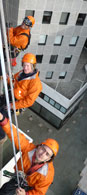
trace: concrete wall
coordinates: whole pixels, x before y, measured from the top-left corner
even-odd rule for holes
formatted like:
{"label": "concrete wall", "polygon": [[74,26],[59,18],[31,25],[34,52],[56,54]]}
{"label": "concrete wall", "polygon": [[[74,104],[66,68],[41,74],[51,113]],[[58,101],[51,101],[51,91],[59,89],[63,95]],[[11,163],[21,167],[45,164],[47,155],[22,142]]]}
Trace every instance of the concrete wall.
{"label": "concrete wall", "polygon": [[[46,83],[53,82],[57,82],[57,85],[60,81],[59,76],[61,72],[67,72],[65,79],[63,79],[63,82],[70,81],[72,78],[74,72],[83,47],[86,39],[87,33],[87,15],[86,17],[83,25],[81,26],[76,25],[76,21],[79,13],[86,13],[87,7],[87,2],[85,1],[79,0],[79,6],[78,4],[78,0],[64,0],[66,1],[61,0],[61,1],[57,0],[51,1],[53,0],[44,0],[44,4],[43,5],[43,0],[24,0],[20,0],[19,2],[18,23],[19,24],[20,24],[25,16],[26,10],[34,10],[35,14],[34,15],[36,22],[33,28],[32,27],[31,35],[32,33],[31,43],[26,52],[31,52],[38,55],[43,55],[43,58],[42,63],[37,65],[38,68],[40,72],[40,77],[42,81],[46,81]],[[42,20],[44,11],[52,11],[52,15],[51,22],[50,24],[42,24]],[[70,13],[68,21],[66,25],[59,24],[60,19],[62,12],[68,12]],[[46,45],[42,46],[38,45],[39,39],[39,38],[41,34],[46,35],[48,35]],[[61,45],[59,46],[54,46],[54,42],[56,35],[61,35],[63,36],[63,40]],[[73,36],[79,36],[78,42],[77,42],[76,46],[69,46],[70,41]],[[58,58],[56,63],[55,64],[51,64],[49,63],[51,54],[52,55],[58,55]],[[70,64],[64,64],[64,60],[66,56],[69,56],[72,55],[72,58]],[[48,71],[53,71],[53,75],[52,79],[46,79],[46,72]],[[19,65],[20,63],[21,57],[22,57],[24,53],[21,53],[20,57],[19,58]]]}

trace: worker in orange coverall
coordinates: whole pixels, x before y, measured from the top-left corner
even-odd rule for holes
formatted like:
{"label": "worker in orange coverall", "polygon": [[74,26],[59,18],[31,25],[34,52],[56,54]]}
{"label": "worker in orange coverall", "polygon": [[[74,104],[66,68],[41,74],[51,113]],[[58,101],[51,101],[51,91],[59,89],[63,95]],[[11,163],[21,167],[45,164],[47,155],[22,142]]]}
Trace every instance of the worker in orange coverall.
{"label": "worker in orange coverall", "polygon": [[[28,189],[27,191],[21,187],[16,189],[16,194],[19,195],[45,195],[49,187],[53,181],[54,175],[54,171],[53,160],[55,156],[56,156],[59,149],[59,145],[57,141],[49,138],[47,139],[37,146],[32,143],[29,143],[29,142],[25,137],[24,135],[20,133],[19,135],[22,154],[23,163],[24,169],[24,173],[25,173],[27,177],[26,178],[28,184],[30,188],[30,190]],[[1,112],[0,114],[0,124],[7,135],[8,135],[9,139],[11,139],[11,135],[9,119],[5,118]],[[16,128],[13,124],[13,128],[14,140],[16,148],[19,150],[17,133]],[[7,194],[5,190],[7,189],[8,190],[10,184],[12,188],[11,182],[13,182],[13,180],[3,186],[0,190],[0,194],[2,195]],[[18,170],[22,170],[21,165],[21,159],[19,159],[17,163],[18,169]],[[13,194],[11,193],[10,193],[10,189],[8,194]],[[6,187],[7,185],[7,188]]]}
{"label": "worker in orange coverall", "polygon": [[[16,109],[26,108],[32,106],[38,96],[42,90],[42,85],[40,79],[38,75],[38,71],[39,70],[35,69],[36,65],[36,56],[33,54],[31,53],[27,53],[23,56],[22,61],[22,67],[24,68],[13,76],[14,93],[15,100],[16,99],[15,103]],[[11,103],[11,108],[13,108],[13,106]],[[9,83],[9,80],[8,81]]]}
{"label": "worker in orange coverall", "polygon": [[[30,34],[31,29],[35,23],[35,20],[33,16],[29,16],[25,17],[21,25],[14,28],[12,27],[8,29],[7,33],[7,37],[9,45],[10,45],[9,50],[10,50],[9,53],[10,53],[11,65],[14,66],[16,65],[16,58],[19,54],[21,51],[26,49],[30,43],[31,33]],[[4,55],[5,53],[5,48],[4,50]],[[6,60],[6,57],[5,58]]]}
{"label": "worker in orange coverall", "polygon": [[[15,100],[15,105],[17,112],[16,110],[16,114],[20,114],[21,111],[22,113],[22,108],[24,108],[31,107],[42,90],[42,85],[40,79],[38,75],[38,70],[34,67],[36,67],[36,58],[34,54],[28,53],[24,55],[22,59],[22,67],[24,68],[13,76],[13,81],[14,89],[13,87]],[[5,95],[1,95],[3,96],[0,96],[0,107],[4,107],[3,106],[7,109]],[[11,90],[9,90],[9,94],[10,102],[12,101],[11,92]],[[0,132],[0,137],[1,141],[3,139],[2,134],[3,136],[3,132],[4,131]],[[10,103],[10,107],[13,111],[13,105],[14,104]],[[8,85],[10,81],[8,77]],[[8,115],[6,110],[6,116]]]}
{"label": "worker in orange coverall", "polygon": [[[15,48],[19,50],[23,49],[21,50],[24,50],[26,47],[28,43],[28,37],[29,35],[30,37],[30,32],[31,26],[32,28],[35,23],[35,20],[33,16],[28,16],[26,17],[25,17],[21,25],[16,27],[16,28],[11,27],[9,30],[8,35],[8,43],[9,41],[11,45]],[[28,36],[24,35],[27,34]]]}

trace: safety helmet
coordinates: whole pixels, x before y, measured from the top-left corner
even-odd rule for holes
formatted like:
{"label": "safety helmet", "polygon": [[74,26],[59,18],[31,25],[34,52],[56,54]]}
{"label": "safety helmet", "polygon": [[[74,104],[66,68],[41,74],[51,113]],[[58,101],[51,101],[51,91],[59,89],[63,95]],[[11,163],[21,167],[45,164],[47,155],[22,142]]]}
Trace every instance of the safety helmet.
{"label": "safety helmet", "polygon": [[35,20],[33,16],[28,16],[24,18],[23,23],[28,26],[31,27],[35,24]]}
{"label": "safety helmet", "polygon": [[26,62],[29,63],[33,64],[34,69],[35,69],[37,61],[36,62],[36,58],[34,54],[30,53],[26,53],[23,57],[22,59],[22,63]]}
{"label": "safety helmet", "polygon": [[49,147],[53,152],[55,156],[56,156],[59,150],[59,145],[57,141],[53,139],[49,138],[47,139],[43,142],[40,144],[43,144]]}

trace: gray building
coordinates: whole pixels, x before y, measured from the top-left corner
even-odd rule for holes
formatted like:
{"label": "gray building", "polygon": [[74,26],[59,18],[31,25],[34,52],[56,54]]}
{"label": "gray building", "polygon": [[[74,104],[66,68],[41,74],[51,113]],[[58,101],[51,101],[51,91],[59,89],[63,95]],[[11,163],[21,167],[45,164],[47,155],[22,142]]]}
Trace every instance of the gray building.
{"label": "gray building", "polygon": [[[37,58],[37,67],[39,71],[41,80],[43,84],[43,91],[37,99],[35,103],[32,107],[33,110],[52,124],[58,128],[59,128],[68,116],[73,113],[82,98],[87,86],[85,81],[82,77],[86,78],[86,73],[84,72],[81,78],[83,82],[77,82],[73,83],[74,87],[74,91],[71,87],[71,83],[74,78],[77,69],[78,67],[78,72],[84,68],[85,65],[83,61],[80,66],[79,60],[81,55],[83,51],[84,45],[86,44],[87,32],[87,1],[85,0],[69,0],[44,0],[44,4],[42,0],[15,0],[17,1],[8,0],[6,1],[4,0],[4,6],[6,23],[15,26],[20,24],[25,16],[30,15],[34,16],[36,21],[34,26],[31,32],[32,36],[31,37],[31,42],[28,48],[25,52],[29,52],[35,54]],[[22,52],[17,59],[18,65],[14,68],[13,72],[17,72],[21,67],[21,59],[24,54],[24,52]],[[78,77],[78,74],[75,76]],[[68,89],[72,89],[71,91]]]}

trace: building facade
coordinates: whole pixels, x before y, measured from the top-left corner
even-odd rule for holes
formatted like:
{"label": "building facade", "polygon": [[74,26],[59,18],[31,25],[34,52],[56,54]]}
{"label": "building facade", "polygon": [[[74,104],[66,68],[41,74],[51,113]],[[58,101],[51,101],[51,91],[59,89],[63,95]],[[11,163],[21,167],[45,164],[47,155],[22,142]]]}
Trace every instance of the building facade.
{"label": "building facade", "polygon": [[[75,71],[77,66],[78,62],[80,56],[86,41],[87,35],[87,0],[53,0],[38,0],[20,0],[12,1],[10,0],[6,1],[4,0],[4,4],[6,23],[12,23],[14,27],[16,25],[20,25],[20,24],[25,16],[30,15],[34,16],[36,21],[34,26],[31,32],[32,36],[31,37],[31,42],[25,53],[27,52],[34,53],[37,58],[37,67],[40,73],[40,78],[43,83],[43,89],[42,93],[39,98],[41,99],[36,107],[38,106],[38,111],[41,105],[40,111],[42,108],[48,110],[47,119],[48,121],[52,121],[53,115],[56,124],[57,118],[60,122],[57,124],[61,124],[61,122],[65,117],[60,116],[61,114],[60,110],[62,110],[62,114],[66,114],[66,109],[69,109],[70,103],[66,107],[66,101],[63,100],[67,97],[62,96],[60,99],[61,94],[59,95],[57,88],[60,83],[69,82],[72,80]],[[17,72],[21,66],[21,59],[24,54],[23,51],[18,58],[18,65],[13,72]],[[60,112],[59,116],[54,109],[55,108]],[[53,94],[48,95],[49,91]],[[54,96],[56,92],[56,101]],[[44,110],[42,116],[44,118]],[[51,107],[49,109],[49,103]],[[33,107],[34,111],[35,109],[34,105]],[[48,116],[52,114],[52,117]],[[39,110],[37,113],[40,114]],[[47,105],[44,103],[47,102]],[[61,125],[57,125],[57,127],[59,126]]]}

